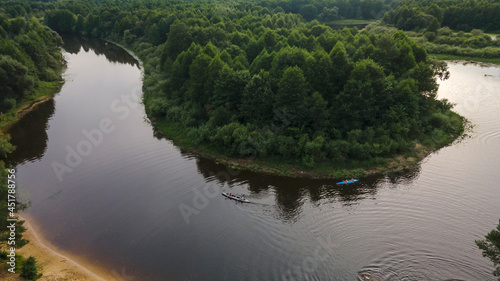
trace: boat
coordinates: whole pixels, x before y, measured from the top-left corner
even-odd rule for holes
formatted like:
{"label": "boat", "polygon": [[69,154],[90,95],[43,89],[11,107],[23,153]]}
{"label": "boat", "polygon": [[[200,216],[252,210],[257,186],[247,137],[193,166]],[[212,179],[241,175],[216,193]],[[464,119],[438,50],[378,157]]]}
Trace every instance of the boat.
{"label": "boat", "polygon": [[243,197],[245,196],[241,196],[237,195],[224,192],[222,192],[222,195],[226,197],[237,201],[246,203],[250,203],[251,202]]}
{"label": "boat", "polygon": [[358,179],[355,179],[351,180],[347,180],[346,182],[342,181],[343,182],[337,182],[338,186],[340,184],[347,184],[354,183],[359,181]]}

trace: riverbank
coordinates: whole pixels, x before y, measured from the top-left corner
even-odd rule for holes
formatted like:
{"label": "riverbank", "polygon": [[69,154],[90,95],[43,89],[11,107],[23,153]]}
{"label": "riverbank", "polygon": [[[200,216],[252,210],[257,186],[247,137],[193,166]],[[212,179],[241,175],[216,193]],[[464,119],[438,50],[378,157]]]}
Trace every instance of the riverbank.
{"label": "riverbank", "polygon": [[[51,281],[55,280],[62,281],[68,280],[77,281],[93,281],[97,280],[101,281],[114,281],[125,280],[107,270],[96,266],[78,256],[63,251],[57,248],[45,239],[41,233],[39,228],[32,218],[25,214],[19,217],[26,222],[24,224],[27,230],[22,236],[30,241],[27,245],[17,251],[17,253],[26,258],[32,256],[36,258],[43,274],[39,280],[44,281]],[[17,274],[13,274],[4,270],[0,270],[0,280],[11,281],[26,280]]]}
{"label": "riverbank", "polygon": [[[60,91],[64,82],[64,79],[59,80],[50,82],[40,81],[40,83],[34,94],[30,96],[22,102],[17,106],[8,112],[2,114],[0,120],[0,133],[4,133],[13,125],[29,112],[35,109],[40,105],[45,102],[51,99],[56,94]],[[61,67],[61,74],[63,70]]]}
{"label": "riverbank", "polygon": [[164,119],[158,120],[154,120],[152,125],[158,133],[170,140],[185,152],[189,153],[212,160],[219,164],[223,164],[233,169],[244,170],[270,175],[282,176],[296,178],[327,179],[340,179],[354,177],[364,177],[372,175],[385,175],[391,173],[398,173],[418,168],[420,161],[432,153],[437,151],[441,148],[447,146],[460,139],[464,136],[464,127],[467,122],[459,115],[450,111],[451,117],[462,124],[462,128],[457,135],[434,136],[430,136],[420,142],[415,141],[412,148],[408,152],[390,157],[386,158],[380,158],[364,161],[357,161],[353,160],[342,163],[330,162],[327,161],[319,163],[315,168],[306,168],[302,165],[283,161],[283,159],[277,158],[255,159],[254,157],[240,158],[232,158],[219,152],[207,145],[203,145],[195,144],[190,138],[186,130],[175,125]]}
{"label": "riverbank", "polygon": [[479,63],[477,62],[496,64],[500,64],[500,58],[494,58],[474,57],[463,56],[444,54],[434,54],[432,53],[428,55],[430,55],[435,57],[440,60],[445,60],[450,61],[448,60],[459,61],[465,61],[473,63]]}

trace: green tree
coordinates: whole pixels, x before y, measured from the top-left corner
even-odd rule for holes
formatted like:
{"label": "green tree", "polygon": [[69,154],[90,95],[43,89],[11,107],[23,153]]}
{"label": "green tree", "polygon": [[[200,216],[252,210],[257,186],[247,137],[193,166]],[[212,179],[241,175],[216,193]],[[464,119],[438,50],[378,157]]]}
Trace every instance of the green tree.
{"label": "green tree", "polygon": [[83,31],[84,25],[84,21],[85,21],[84,17],[80,14],[78,14],[75,24],[74,31],[79,34]]}
{"label": "green tree", "polygon": [[18,100],[25,96],[26,92],[30,91],[34,86],[34,77],[28,74],[28,68],[24,65],[18,61],[11,58],[10,56],[0,55],[0,91],[4,97],[12,97]]}
{"label": "green tree", "polygon": [[330,53],[330,56],[333,69],[330,73],[331,79],[331,94],[326,97],[329,102],[333,102],[333,97],[340,92],[343,88],[347,79],[349,76],[351,68],[351,64],[343,43],[339,41],[333,48]]}
{"label": "green tree", "polygon": [[273,92],[270,83],[270,76],[268,71],[261,70],[258,74],[254,75],[250,81],[246,86],[243,92],[242,100],[240,110],[242,116],[246,122],[252,123],[260,125],[265,125],[272,118],[273,112],[272,113],[273,105]]}
{"label": "green tree", "polygon": [[300,126],[304,120],[308,87],[307,82],[302,70],[297,66],[293,66],[285,69],[278,85],[278,91],[276,97],[276,107],[281,110],[296,117],[292,121],[293,126]]}
{"label": "green tree", "polygon": [[205,84],[208,82],[208,78],[209,74],[207,71],[212,60],[211,57],[204,53],[200,53],[193,61],[189,68],[189,75],[190,79],[189,82],[188,93],[192,101],[199,104],[204,105],[207,101],[209,97],[206,92]]}
{"label": "green tree", "polygon": [[174,60],[182,51],[186,50],[190,46],[193,41],[191,35],[191,31],[189,27],[183,22],[177,21],[170,27],[170,31],[162,54],[162,62],[168,57]]}
{"label": "green tree", "polygon": [[221,106],[226,107],[229,111],[235,113],[240,106],[242,96],[245,87],[250,79],[250,74],[248,70],[235,70],[231,68],[226,66],[222,70],[220,74],[219,79],[215,81],[214,95],[211,97],[210,102],[214,108]]}
{"label": "green tree", "polygon": [[45,16],[45,20],[47,25],[56,31],[60,31],[64,32],[73,31],[76,23],[76,18],[74,14],[70,11],[66,9],[60,10],[55,10],[47,12]]}
{"label": "green tree", "polygon": [[26,259],[23,265],[20,276],[28,280],[38,280],[42,275],[39,271],[39,267],[38,267],[36,258],[35,258],[31,256],[27,259]]}
{"label": "green tree", "polygon": [[307,5],[303,5],[300,9],[300,14],[308,21],[310,21],[314,19],[318,16],[318,10],[315,5],[311,4],[305,4]]}
{"label": "green tree", "polygon": [[441,27],[439,23],[438,19],[434,18],[428,26],[427,29],[430,32],[437,32],[437,30]]}
{"label": "green tree", "polygon": [[10,140],[10,135],[5,135],[1,133],[0,134],[0,158],[6,158],[8,153],[10,153],[14,151],[15,147],[9,142]]}
{"label": "green tree", "polygon": [[384,96],[385,77],[383,68],[371,59],[366,59],[356,63],[350,77],[345,86],[343,91],[338,97],[338,103],[342,108],[338,115],[338,119],[340,120],[344,130],[353,129],[360,129],[364,127],[373,125],[373,123],[382,121],[377,117],[381,114],[387,105],[387,96]]}
{"label": "green tree", "polygon": [[493,274],[495,276],[499,276],[498,280],[500,281],[500,221],[497,228],[493,230],[485,236],[485,240],[476,240],[475,242],[478,247],[483,251],[483,256],[489,258],[493,263],[495,267]]}

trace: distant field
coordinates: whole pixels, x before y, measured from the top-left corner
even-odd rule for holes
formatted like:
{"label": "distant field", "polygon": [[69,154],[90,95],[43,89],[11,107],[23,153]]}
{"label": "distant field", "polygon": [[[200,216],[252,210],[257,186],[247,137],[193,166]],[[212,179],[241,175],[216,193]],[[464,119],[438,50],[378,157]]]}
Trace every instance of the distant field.
{"label": "distant field", "polygon": [[499,36],[499,34],[487,33],[484,34],[491,36],[489,37],[492,37],[493,40],[497,40],[497,36]]}
{"label": "distant field", "polygon": [[460,60],[475,61],[491,63],[500,64],[500,58],[491,58],[475,57],[459,56],[455,55],[441,54],[430,54],[428,55],[434,56],[439,59],[442,60]]}
{"label": "distant field", "polygon": [[345,20],[341,20],[324,22],[324,24],[329,25],[366,25],[376,21],[375,19],[366,20],[350,19],[343,19]]}

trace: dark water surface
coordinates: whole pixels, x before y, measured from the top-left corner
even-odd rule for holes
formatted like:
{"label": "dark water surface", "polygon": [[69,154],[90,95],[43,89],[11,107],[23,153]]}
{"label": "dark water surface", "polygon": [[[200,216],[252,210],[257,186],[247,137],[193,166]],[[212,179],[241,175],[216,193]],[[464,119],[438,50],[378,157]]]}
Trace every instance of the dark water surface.
{"label": "dark water surface", "polygon": [[[68,63],[65,85],[56,97],[28,115],[11,132],[17,151],[10,163],[17,166],[19,186],[32,203],[27,211],[42,228],[44,236],[56,246],[89,259],[93,263],[103,265],[127,280],[356,280],[359,273],[370,273],[374,280],[496,280],[491,274],[493,267],[474,243],[497,225],[500,212],[500,68],[450,63],[451,79],[441,83],[439,96],[457,104],[455,110],[469,119],[474,126],[471,137],[428,156],[419,170],[396,176],[368,178],[349,186],[336,186],[334,181],[279,178],[247,172],[235,172],[222,165],[182,152],[168,140],[157,138],[145,115],[143,106],[133,98],[140,93],[142,73],[136,60],[120,48],[100,41],[66,38],[65,56]],[[220,196],[221,191],[245,194],[252,204],[241,204]],[[59,170],[60,181],[54,169]]]}

